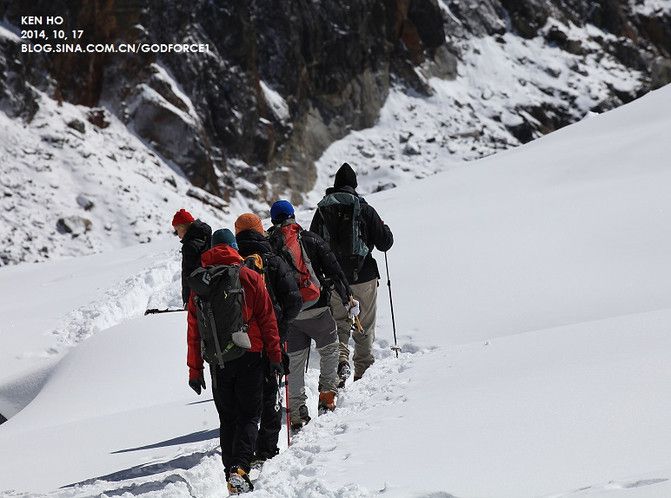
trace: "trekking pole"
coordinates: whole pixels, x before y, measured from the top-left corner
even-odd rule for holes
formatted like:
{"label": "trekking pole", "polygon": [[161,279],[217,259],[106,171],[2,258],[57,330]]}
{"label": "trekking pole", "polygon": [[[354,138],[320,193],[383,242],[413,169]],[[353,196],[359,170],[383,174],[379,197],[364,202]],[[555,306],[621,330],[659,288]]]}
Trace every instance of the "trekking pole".
{"label": "trekking pole", "polygon": [[[290,434],[290,418],[289,397],[288,376],[285,372],[284,378],[285,384],[285,402],[286,420],[287,442],[289,448],[291,443]],[[286,352],[288,348],[287,341],[284,344],[284,351]]]}
{"label": "trekking pole", "polygon": [[391,286],[391,282],[389,272],[387,252],[385,250],[385,262],[387,278],[387,284],[389,292],[389,296],[391,311],[392,322],[394,339],[394,345],[390,348],[395,352],[397,359],[399,353],[401,350],[397,343],[397,339],[395,321],[393,302]]}
{"label": "trekking pole", "polygon": [[289,376],[285,375],[285,402],[286,420],[287,440],[287,444],[289,448],[291,444],[290,433],[290,419],[289,396],[288,377]]}
{"label": "trekking pole", "polygon": [[147,309],[144,314],[145,316],[151,314],[171,313],[174,312],[183,312],[188,310],[182,309],[158,309],[154,308],[152,309]]}

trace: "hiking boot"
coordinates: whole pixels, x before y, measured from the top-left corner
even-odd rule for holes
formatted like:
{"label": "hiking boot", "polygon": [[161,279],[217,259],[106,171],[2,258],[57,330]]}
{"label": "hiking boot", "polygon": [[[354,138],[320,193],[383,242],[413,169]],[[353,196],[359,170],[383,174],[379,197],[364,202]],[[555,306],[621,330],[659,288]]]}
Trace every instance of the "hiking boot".
{"label": "hiking boot", "polygon": [[326,413],[326,412],[335,410],[336,406],[336,393],[332,391],[325,391],[321,392],[320,391],[318,409],[320,415]]}
{"label": "hiking boot", "polygon": [[268,450],[263,449],[261,450],[257,450],[255,455],[255,459],[260,460],[266,460],[272,458],[277,455],[279,454],[279,448],[275,447],[274,449]]}
{"label": "hiking boot", "polygon": [[311,419],[307,406],[301,405],[298,410],[298,414],[299,416],[298,420],[292,420],[291,425],[291,429],[293,433],[300,431],[300,429],[308,423],[309,423]]}
{"label": "hiking boot", "polygon": [[338,366],[337,372],[339,379],[338,389],[341,389],[345,387],[346,380],[348,379],[351,373],[351,369],[349,363],[346,361],[341,361]]}
{"label": "hiking boot", "polygon": [[233,466],[230,471],[227,485],[230,496],[253,491],[254,487],[248,475],[244,470],[237,466]]}
{"label": "hiking boot", "polygon": [[273,450],[257,450],[253,458],[251,463],[251,467],[260,467],[266,460],[270,459],[279,454],[279,450],[277,447]]}

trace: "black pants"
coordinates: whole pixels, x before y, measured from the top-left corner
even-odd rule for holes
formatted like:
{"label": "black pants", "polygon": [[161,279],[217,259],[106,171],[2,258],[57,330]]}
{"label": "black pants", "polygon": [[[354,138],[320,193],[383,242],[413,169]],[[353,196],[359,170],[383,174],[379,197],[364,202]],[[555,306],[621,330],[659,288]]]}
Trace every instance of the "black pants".
{"label": "black pants", "polygon": [[277,454],[279,452],[277,445],[282,424],[282,409],[279,399],[279,389],[277,376],[270,371],[270,361],[264,354],[263,361],[264,378],[263,383],[263,406],[261,416],[261,420],[256,447],[257,455],[269,458]]}
{"label": "black pants", "polygon": [[226,363],[224,369],[211,365],[212,384],[213,396],[220,420],[220,440],[223,463],[227,478],[231,467],[237,466],[249,472],[258,432],[259,415],[261,411],[263,382],[263,368],[261,353],[254,353],[248,352],[238,359]]}

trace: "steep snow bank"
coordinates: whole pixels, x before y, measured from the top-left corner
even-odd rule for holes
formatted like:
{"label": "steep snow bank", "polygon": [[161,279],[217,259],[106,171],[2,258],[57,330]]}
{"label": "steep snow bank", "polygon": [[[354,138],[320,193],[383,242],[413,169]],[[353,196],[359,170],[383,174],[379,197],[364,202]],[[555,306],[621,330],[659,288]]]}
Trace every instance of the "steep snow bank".
{"label": "steep snow bank", "polygon": [[[671,239],[668,229],[669,198],[666,185],[671,185],[669,119],[671,112],[671,86],[667,86],[625,107],[588,119],[521,147],[411,185],[374,196],[374,205],[397,234],[397,243],[389,254],[397,304],[410,307],[411,313],[398,313],[397,320],[403,335],[426,344],[457,344],[525,331],[671,307],[671,265],[668,258]],[[438,315],[444,320],[440,327],[435,327]]]}
{"label": "steep snow bank", "polygon": [[147,307],[179,306],[179,264],[177,244],[175,240],[170,243],[152,244],[146,247],[138,246],[118,251],[113,258],[104,254],[64,261],[4,268],[0,269],[0,294],[15,298],[0,302],[0,312],[6,317],[0,326],[0,413],[10,418],[33,399],[48,377],[51,370],[64,353],[84,339],[97,332],[142,314]]}

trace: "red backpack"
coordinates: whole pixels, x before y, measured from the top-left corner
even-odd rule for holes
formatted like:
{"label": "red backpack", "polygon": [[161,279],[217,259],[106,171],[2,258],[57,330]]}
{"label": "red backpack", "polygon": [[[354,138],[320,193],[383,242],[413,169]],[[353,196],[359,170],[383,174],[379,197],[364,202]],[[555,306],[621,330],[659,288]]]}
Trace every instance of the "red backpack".
{"label": "red backpack", "polygon": [[292,267],[303,301],[302,311],[303,310],[313,305],[319,300],[320,294],[320,283],[313,269],[310,259],[305,250],[301,238],[301,234],[302,228],[297,223],[290,223],[278,228],[273,237],[277,241],[274,245],[278,254]]}

